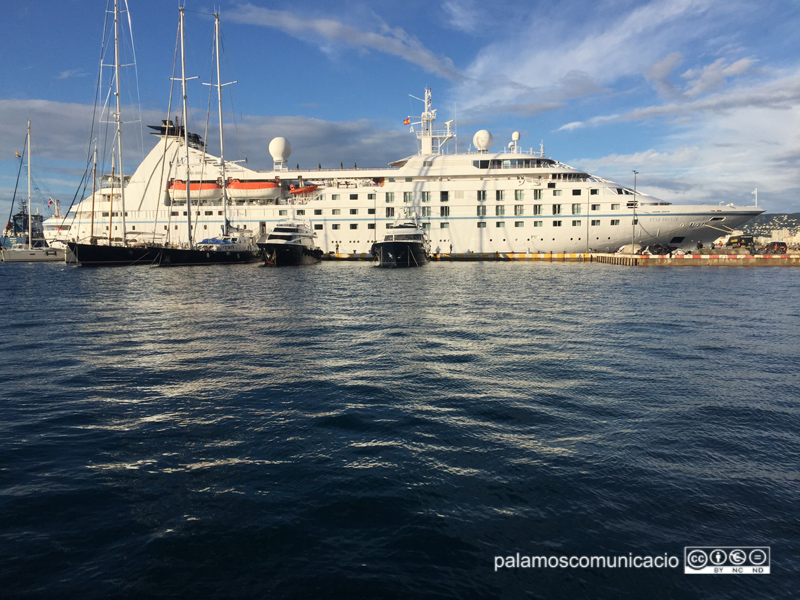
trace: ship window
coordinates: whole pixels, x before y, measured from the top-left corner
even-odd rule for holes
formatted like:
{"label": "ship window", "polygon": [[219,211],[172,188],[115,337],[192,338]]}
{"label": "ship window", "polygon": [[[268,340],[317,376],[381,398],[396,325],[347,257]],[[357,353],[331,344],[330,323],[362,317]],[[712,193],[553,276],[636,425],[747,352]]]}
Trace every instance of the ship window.
{"label": "ship window", "polygon": [[279,216],[287,216],[288,212],[288,210],[282,209],[280,210],[279,211]]}
{"label": "ship window", "polygon": [[431,207],[422,207],[421,212],[421,216],[424,217],[430,217],[431,215]]}
{"label": "ship window", "polygon": [[314,209],[314,215],[322,215],[322,209]]}
{"label": "ship window", "polygon": [[204,230],[207,230],[208,228],[208,226],[206,225],[204,225]]}
{"label": "ship window", "polygon": [[581,226],[581,220],[573,220],[572,222],[572,226]]}
{"label": "ship window", "polygon": [[[177,211],[173,211],[172,213],[171,211],[171,216],[175,216],[175,217],[179,216],[179,213]],[[108,213],[103,213],[103,216],[108,216]]]}
{"label": "ship window", "polygon": [[339,199],[339,194],[332,194],[331,196],[331,200],[335,200],[334,201]]}
{"label": "ship window", "polygon": [[339,215],[341,214],[341,210],[339,209],[332,209],[331,214],[334,215]]}
{"label": "ship window", "polygon": [[430,229],[431,225],[430,223],[423,223],[422,226],[423,229]]}
{"label": "ship window", "polygon": [[135,226],[132,226],[131,229],[134,230],[135,230]]}
{"label": "ship window", "polygon": [[574,189],[572,190],[572,194],[573,196],[577,196],[581,195],[581,189]]}
{"label": "ship window", "polygon": [[372,215],[376,214],[376,210],[373,208],[369,208],[368,210],[368,214]]}
{"label": "ship window", "polygon": [[560,215],[561,213],[561,205],[559,204],[553,204],[552,207],[552,214],[555,215]]}
{"label": "ship window", "polygon": [[542,190],[538,189],[537,190],[533,190],[534,195],[533,199],[536,200],[541,200],[542,198]]}
{"label": "ship window", "polygon": [[521,205],[515,205],[514,208],[514,212],[515,216],[520,216],[524,214],[524,206],[520,204]]}
{"label": "ship window", "polygon": [[356,200],[358,199],[358,195],[357,193],[355,194],[350,194],[349,196],[350,200]]}
{"label": "ship window", "polygon": [[600,209],[600,204],[592,204],[591,206],[591,210],[594,211],[599,211]]}
{"label": "ship window", "polygon": [[673,237],[670,241],[669,243],[672,244],[679,244],[683,242],[684,241],[684,237]]}
{"label": "ship window", "polygon": [[617,226],[620,224],[620,220],[618,219],[612,219],[610,224],[613,226]]}
{"label": "ship window", "polygon": [[405,180],[407,182],[411,182],[412,180],[412,178],[410,177],[406,177]]}
{"label": "ship window", "polygon": [[340,229],[340,225],[338,224],[332,224],[331,227],[332,230],[338,230]]}
{"label": "ship window", "polygon": [[350,229],[352,230],[356,230],[358,228],[358,224],[354,223],[351,223],[350,225]]}
{"label": "ship window", "polygon": [[440,194],[440,202],[447,202],[449,199],[449,192],[447,191],[441,191]]}
{"label": "ship window", "polygon": [[479,217],[486,216],[486,207],[481,205],[482,206],[477,206],[477,216]]}
{"label": "ship window", "polygon": [[497,201],[501,201],[504,200],[504,191],[502,190],[496,190],[496,199]]}
{"label": "ship window", "polygon": [[504,228],[505,226],[505,222],[503,221],[497,221],[496,223],[496,227],[499,228]]}
{"label": "ship window", "polygon": [[305,215],[305,210],[303,209],[298,209],[296,212],[296,213],[298,216],[303,215]]}
{"label": "ship window", "polygon": [[386,217],[389,218],[393,218],[395,214],[395,212],[394,207],[386,207]]}
{"label": "ship window", "polygon": [[[548,188],[554,188],[556,187],[556,183],[554,182],[548,182]],[[555,178],[555,175],[554,176]]]}
{"label": "ship window", "polygon": [[477,227],[480,228],[485,228],[486,226],[486,222],[480,221],[477,223]]}
{"label": "ship window", "polygon": [[440,217],[449,217],[450,213],[450,207],[448,206],[443,206],[441,207],[440,208]]}
{"label": "ship window", "polygon": [[350,209],[349,212],[351,215],[355,215],[358,214],[358,209]]}
{"label": "ship window", "polygon": [[579,204],[572,204],[572,213],[573,215],[577,214],[581,214],[581,205]]}
{"label": "ship window", "polygon": [[223,214],[223,211],[218,211],[217,215],[218,214],[220,216],[224,215]]}
{"label": "ship window", "polygon": [[368,223],[367,225],[368,229],[375,229],[375,223]]}
{"label": "ship window", "polygon": [[524,190],[515,190],[515,201],[523,201],[524,199]]}
{"label": "ship window", "polygon": [[637,225],[638,223],[638,219],[633,219],[633,225]]}
{"label": "ship window", "polygon": [[477,193],[477,200],[480,201],[485,201],[486,199],[486,191],[484,190],[478,190]]}
{"label": "ship window", "polygon": [[445,228],[449,228],[449,222],[441,222],[440,224],[440,228],[445,229]]}
{"label": "ship window", "polygon": [[165,225],[164,228],[164,230],[168,230],[168,226]]}
{"label": "ship window", "polygon": [[374,193],[369,193],[367,196],[368,200],[375,200],[376,198],[376,194]]}
{"label": "ship window", "polygon": [[[102,215],[103,217],[107,217],[109,216],[109,212],[103,212]],[[173,213],[174,216],[177,216],[177,213]]]}
{"label": "ship window", "polygon": [[403,200],[405,203],[409,203],[413,201],[413,192],[404,192],[404,196]]}
{"label": "ship window", "polygon": [[386,203],[390,203],[394,202],[394,192],[387,192],[385,195],[385,199]]}
{"label": "ship window", "polygon": [[620,204],[611,204],[611,210],[620,210]]}
{"label": "ship window", "polygon": [[204,211],[204,216],[213,216],[213,211]]}
{"label": "ship window", "polygon": [[562,221],[560,220],[557,220],[553,221],[553,226],[556,227],[561,227],[562,225]]}
{"label": "ship window", "polygon": [[321,230],[323,229],[323,225],[321,224],[315,224],[314,227],[315,230]]}
{"label": "ship window", "polygon": [[535,215],[539,215],[543,214],[542,211],[542,205],[540,204],[535,204],[537,205],[533,205],[533,214]]}
{"label": "ship window", "polygon": [[524,226],[524,222],[522,221],[516,221],[515,223],[515,227],[522,227]]}
{"label": "ship window", "polygon": [[422,192],[422,199],[421,197],[422,202],[430,202],[430,192]]}
{"label": "ship window", "polygon": [[562,190],[553,190],[553,196],[561,196],[562,194]]}
{"label": "ship window", "polygon": [[590,195],[598,195],[599,193],[599,189],[590,189]]}
{"label": "ship window", "polygon": [[543,221],[537,220],[539,221],[534,221],[534,227],[543,227]]}
{"label": "ship window", "polygon": [[592,220],[591,221],[591,226],[600,226],[600,222],[601,223],[599,219],[594,219]]}
{"label": "ship window", "polygon": [[496,216],[504,216],[505,214],[505,206],[503,205],[497,205],[496,208]]}
{"label": "ship window", "polygon": [[710,222],[718,221],[722,221],[725,220],[725,217],[712,217],[710,220]]}

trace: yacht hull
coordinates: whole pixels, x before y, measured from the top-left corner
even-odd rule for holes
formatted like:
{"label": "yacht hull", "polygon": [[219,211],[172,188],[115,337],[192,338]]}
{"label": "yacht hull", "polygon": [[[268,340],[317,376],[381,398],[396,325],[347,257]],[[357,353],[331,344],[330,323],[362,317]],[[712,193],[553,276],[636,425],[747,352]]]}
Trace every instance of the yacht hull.
{"label": "yacht hull", "polygon": [[371,251],[372,255],[377,262],[377,266],[390,268],[401,267],[417,267],[426,264],[428,260],[422,243],[414,243],[403,241],[384,241],[374,243]]}
{"label": "yacht hull", "polygon": [[2,248],[0,251],[0,260],[3,262],[65,262],[65,250],[53,248],[37,248],[35,247],[30,249],[26,248]]}
{"label": "yacht hull", "polygon": [[260,254],[266,265],[271,266],[290,266],[314,264],[320,262],[324,253],[318,248],[312,248],[299,244],[280,244],[260,243],[258,245],[261,251]]}

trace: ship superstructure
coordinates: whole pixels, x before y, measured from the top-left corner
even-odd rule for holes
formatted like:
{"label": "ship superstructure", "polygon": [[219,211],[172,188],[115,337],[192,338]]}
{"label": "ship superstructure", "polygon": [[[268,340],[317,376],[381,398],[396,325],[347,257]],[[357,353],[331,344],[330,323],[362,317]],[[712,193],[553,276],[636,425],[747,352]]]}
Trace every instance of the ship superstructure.
{"label": "ship superstructure", "polygon": [[[489,152],[494,139],[486,129],[475,133],[471,152],[451,154],[444,153],[447,142],[454,137],[449,121],[442,130],[434,129],[436,114],[427,88],[422,113],[412,125],[421,145],[418,153],[381,168],[296,170],[287,167],[292,145],[283,137],[273,139],[269,147],[275,163],[270,171],[255,171],[235,162],[224,162],[206,152],[201,138],[169,120],[152,129],[159,140],[133,174],[124,178],[125,216],[120,212],[120,183],[95,195],[93,212],[91,196],[72,208],[64,219],[51,218],[44,224],[47,239],[89,240],[90,233],[120,244],[124,234],[128,243],[189,244],[189,224],[196,240],[221,234],[226,226],[221,192],[224,182],[229,197],[227,216],[231,225],[262,235],[287,218],[310,221],[320,248],[327,254],[368,254],[373,243],[382,239],[398,219],[417,218],[428,232],[433,252],[458,253],[516,253],[614,251],[626,244],[691,247],[714,240],[764,211],[759,208],[728,205],[674,205],[546,157],[543,148],[522,150],[517,132],[503,152]],[[188,214],[186,199],[187,160],[192,216]]]}

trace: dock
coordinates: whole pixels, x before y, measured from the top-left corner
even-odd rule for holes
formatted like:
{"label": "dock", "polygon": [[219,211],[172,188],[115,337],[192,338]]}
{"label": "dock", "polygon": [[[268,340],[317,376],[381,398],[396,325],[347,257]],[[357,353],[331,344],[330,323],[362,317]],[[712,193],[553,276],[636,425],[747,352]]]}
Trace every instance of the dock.
{"label": "dock", "polygon": [[[676,255],[661,255],[602,253],[506,253],[500,252],[484,253],[469,252],[465,253],[443,253],[431,255],[430,260],[436,262],[498,261],[509,262],[589,262],[614,265],[645,267],[649,266],[674,267],[694,266],[699,267],[775,267],[800,266],[800,254],[767,254],[763,255],[711,253]],[[372,261],[370,253],[353,253],[330,253],[323,257],[327,260],[360,261]]]}

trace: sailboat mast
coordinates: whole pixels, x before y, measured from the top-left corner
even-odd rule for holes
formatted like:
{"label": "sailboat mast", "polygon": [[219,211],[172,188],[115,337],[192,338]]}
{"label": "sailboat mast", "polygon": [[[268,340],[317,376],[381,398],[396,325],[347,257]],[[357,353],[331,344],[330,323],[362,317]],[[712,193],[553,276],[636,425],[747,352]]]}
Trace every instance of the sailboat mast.
{"label": "sailboat mast", "polygon": [[109,226],[108,245],[112,246],[113,222],[114,184],[115,176],[115,150],[112,148],[111,161],[111,173],[110,184],[111,182],[109,201]]}
{"label": "sailboat mast", "polygon": [[182,116],[184,131],[184,142],[186,153],[186,193],[187,211],[188,241],[190,249],[193,245],[192,238],[192,210],[190,196],[189,137],[188,133],[186,75],[185,57],[184,34],[184,6],[179,7],[180,15],[180,39],[181,45],[182,79],[182,94],[183,98],[182,105]]}
{"label": "sailboat mast", "polygon": [[27,175],[28,197],[28,204],[27,208],[28,216],[28,249],[32,249],[32,237],[33,233],[32,228],[31,191],[31,155],[30,151],[31,141],[31,123],[29,119],[27,122],[27,154],[28,164]]}
{"label": "sailboat mast", "polygon": [[93,158],[92,181],[92,205],[90,227],[90,243],[93,243],[94,237],[94,226],[95,206],[96,184],[97,151],[97,143],[95,142],[94,154]]}
{"label": "sailboat mast", "polygon": [[226,174],[224,152],[223,119],[221,91],[220,50],[220,26],[219,13],[215,13],[215,35],[216,57],[217,85],[218,106],[219,116],[220,144],[220,155],[222,182],[223,224],[223,236],[228,235],[228,220],[227,211],[228,207],[227,188]]}
{"label": "sailboat mast", "polygon": [[123,161],[122,140],[121,102],[120,85],[120,70],[119,47],[119,11],[118,0],[115,0],[114,9],[115,54],[115,85],[116,107],[115,121],[117,126],[117,134],[116,132],[118,150],[120,187],[122,226],[122,238],[123,246],[127,246],[125,210],[124,171]]}

